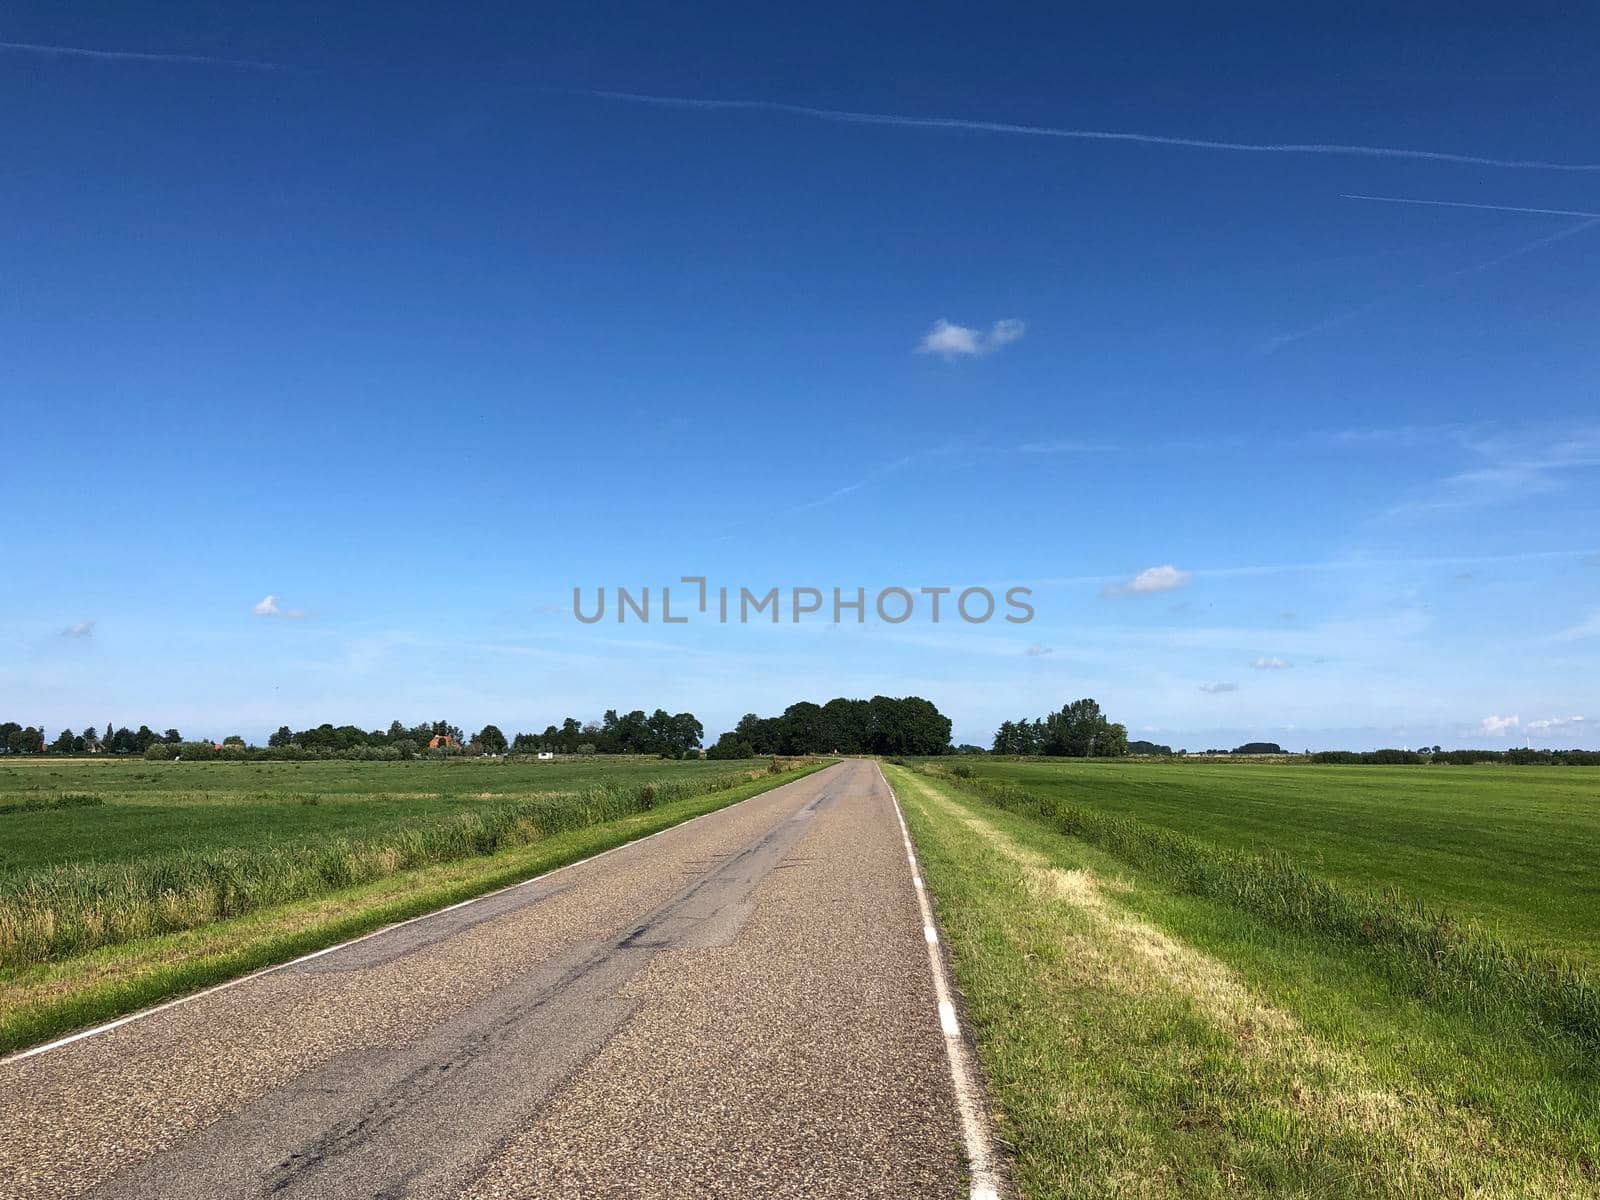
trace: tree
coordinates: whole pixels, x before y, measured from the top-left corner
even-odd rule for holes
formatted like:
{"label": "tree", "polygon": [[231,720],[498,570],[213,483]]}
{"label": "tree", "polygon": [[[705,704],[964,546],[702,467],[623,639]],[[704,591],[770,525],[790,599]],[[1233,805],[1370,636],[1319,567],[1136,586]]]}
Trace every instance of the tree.
{"label": "tree", "polygon": [[294,734],[287,725],[281,725],[268,739],[267,744],[269,748],[281,748],[291,746],[294,742]]}
{"label": "tree", "polygon": [[244,748],[246,744],[244,738],[239,734],[225,736],[222,740],[222,746],[235,746],[240,748]]}
{"label": "tree", "polygon": [[498,727],[492,724],[487,724],[474,737],[472,741],[483,753],[494,754],[502,754],[506,752],[508,745],[506,737]]}
{"label": "tree", "polygon": [[789,706],[778,720],[777,734],[780,752],[789,755],[799,755],[815,753],[828,749],[823,707],[810,702],[802,701]]}
{"label": "tree", "polygon": [[73,752],[74,748],[75,736],[72,730],[68,728],[61,731],[56,740],[51,746],[51,751],[60,754],[68,754]]}
{"label": "tree", "polygon": [[721,760],[747,759],[756,757],[756,751],[750,742],[743,740],[733,731],[722,733],[718,739],[706,752],[706,758]]}
{"label": "tree", "polygon": [[1085,698],[1071,702],[1039,721],[1003,722],[995,736],[994,752],[1069,757],[1124,756],[1129,750],[1126,726],[1109,722],[1094,699]]}
{"label": "tree", "polygon": [[162,741],[167,744],[175,745],[181,743],[182,737],[179,731],[175,728],[168,728],[162,736]]}

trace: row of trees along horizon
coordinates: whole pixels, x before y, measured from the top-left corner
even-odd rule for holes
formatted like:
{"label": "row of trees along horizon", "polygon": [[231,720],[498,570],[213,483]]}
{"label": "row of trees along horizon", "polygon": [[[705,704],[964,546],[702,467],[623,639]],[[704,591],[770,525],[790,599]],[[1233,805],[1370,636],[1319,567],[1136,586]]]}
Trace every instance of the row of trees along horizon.
{"label": "row of trees along horizon", "polygon": [[[76,734],[69,727],[50,741],[42,727],[0,721],[0,754],[90,754],[141,755],[151,759],[234,757],[385,759],[472,754],[650,755],[671,758],[699,756],[704,727],[692,713],[670,714],[659,708],[653,712],[608,710],[598,722],[569,717],[537,734],[519,732],[509,740],[497,725],[489,724],[468,738],[460,727],[443,720],[408,726],[397,720],[384,731],[327,723],[297,732],[284,725],[268,738],[266,750],[248,745],[243,737],[231,734],[220,743],[185,741],[175,727],[158,734],[146,724],[135,730],[107,723],[102,734],[93,725]],[[869,700],[836,698],[821,705],[798,701],[773,718],[749,713],[705,751],[706,757],[720,759],[833,753],[925,756],[986,753],[982,746],[950,746],[952,722],[922,697],[874,697]],[[1125,725],[1109,721],[1095,700],[1083,697],[1042,718],[1002,722],[987,753],[1023,757],[1183,756],[1188,751],[1144,740],[1129,740]],[[1513,764],[1600,765],[1600,751],[1519,748],[1445,750],[1437,745],[1415,749],[1305,752],[1305,761],[1326,764]],[[1249,742],[1229,750],[1209,749],[1205,756],[1288,754],[1277,742]]]}
{"label": "row of trees along horizon", "polygon": [[[140,754],[149,759],[204,759],[220,757],[398,759],[476,754],[650,755],[671,758],[699,756],[705,728],[693,713],[671,714],[659,708],[652,712],[607,710],[599,722],[569,717],[539,733],[518,733],[510,739],[492,723],[468,737],[458,725],[442,720],[408,726],[396,719],[386,730],[363,730],[358,726],[325,724],[297,731],[283,725],[267,739],[266,749],[251,746],[238,734],[220,741],[185,741],[175,728],[158,735],[143,725],[135,732],[122,728],[102,740],[91,727],[79,735],[65,729],[52,743],[38,727],[0,724],[0,752],[23,754]],[[796,703],[775,718],[748,714],[704,753],[719,759],[823,753],[936,755],[950,752],[951,721],[925,698],[876,696],[869,700],[837,699],[822,704]]]}

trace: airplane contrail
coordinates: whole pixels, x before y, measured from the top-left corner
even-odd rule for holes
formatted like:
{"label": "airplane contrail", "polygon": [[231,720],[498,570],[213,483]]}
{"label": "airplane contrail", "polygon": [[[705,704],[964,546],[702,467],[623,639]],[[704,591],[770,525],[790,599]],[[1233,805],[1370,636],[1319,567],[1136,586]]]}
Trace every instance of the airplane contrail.
{"label": "airplane contrail", "polygon": [[920,117],[826,109],[773,101],[747,100],[715,100],[651,95],[595,89],[546,89],[631,103],[701,110],[737,110],[778,112],[835,122],[917,128],[956,130],[1078,140],[1122,142],[1253,153],[1345,155],[1429,160],[1500,168],[1587,172],[1600,172],[1600,163],[1563,163],[1539,160],[1513,160],[1434,151],[1358,145],[1307,143],[1241,143],[1141,133],[1047,127],[957,118]]}
{"label": "airplane contrail", "polygon": [[109,61],[131,60],[229,66],[260,70],[293,70],[278,63],[176,53],[157,53],[111,50],[102,50],[79,47],[0,41],[0,50],[53,56],[78,57]]}
{"label": "airplane contrail", "polygon": [[1356,200],[1415,205],[1449,207],[1527,214],[1556,215],[1585,218],[1600,218],[1600,212],[1509,206],[1475,203],[1356,194],[1341,194],[1341,198]]}
{"label": "airplane contrail", "polygon": [[1591,218],[1521,245],[1486,260],[1429,277],[1421,281],[1386,293],[1372,300],[1337,313],[1316,323],[1270,338],[1256,349],[1258,355],[1271,354],[1283,346],[1307,336],[1335,328],[1372,311],[1386,307],[1409,295],[1487,270],[1547,246],[1567,239],[1600,225],[1600,214],[1593,214]]}

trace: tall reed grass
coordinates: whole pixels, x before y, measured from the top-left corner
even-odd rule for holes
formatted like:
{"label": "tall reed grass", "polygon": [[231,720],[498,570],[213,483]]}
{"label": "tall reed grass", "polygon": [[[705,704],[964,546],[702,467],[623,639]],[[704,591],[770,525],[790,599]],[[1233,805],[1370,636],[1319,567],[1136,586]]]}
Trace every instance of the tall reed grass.
{"label": "tall reed grass", "polygon": [[1566,1041],[1591,1067],[1600,1048],[1600,988],[1592,975],[1557,954],[1511,944],[1482,929],[1395,892],[1376,894],[1352,890],[1309,871],[1284,854],[1257,854],[1224,848],[1126,816],[1096,812],[1036,794],[1018,785],[956,775],[934,764],[921,769],[990,803],[1098,847],[1181,892],[1218,902],[1290,930],[1316,935],[1358,948],[1377,969],[1408,991],[1429,1001],[1462,1007],[1497,1018],[1523,1018],[1536,1032]]}

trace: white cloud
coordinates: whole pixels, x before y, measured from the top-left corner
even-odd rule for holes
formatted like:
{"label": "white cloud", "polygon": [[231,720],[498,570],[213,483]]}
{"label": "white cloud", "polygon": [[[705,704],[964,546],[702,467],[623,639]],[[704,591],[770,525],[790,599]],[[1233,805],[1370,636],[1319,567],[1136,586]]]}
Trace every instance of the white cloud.
{"label": "white cloud", "polygon": [[1038,642],[1034,642],[1025,649],[1024,654],[1030,657],[1041,657],[1048,656],[1054,653],[1053,648],[1045,646]]}
{"label": "white cloud", "polygon": [[1258,657],[1253,663],[1252,668],[1260,670],[1278,670],[1290,668],[1291,663],[1281,657],[1271,656]]}
{"label": "white cloud", "polygon": [[827,109],[768,100],[728,99],[716,100],[591,89],[584,94],[615,101],[703,111],[756,111],[788,113],[831,122],[859,125],[986,132],[1011,136],[1130,143],[1249,153],[1344,155],[1441,161],[1507,168],[1586,172],[1600,170],[1600,164],[1490,158],[1451,152],[1335,143],[1248,143],[1116,130],[1072,129],[950,117],[908,115]]}
{"label": "white cloud", "polygon": [[1239,685],[1231,682],[1215,682],[1198,686],[1200,691],[1207,694],[1219,694],[1233,692],[1239,690]]}
{"label": "white cloud", "polygon": [[1015,319],[997,320],[986,334],[979,329],[962,326],[941,318],[932,327],[917,347],[917,353],[939,355],[948,361],[963,356],[977,356],[990,353],[1022,338],[1026,331],[1025,322]]}
{"label": "white cloud", "polygon": [[1527,723],[1525,728],[1543,732],[1573,734],[1583,731],[1586,718],[1582,714],[1569,717],[1557,717],[1534,720]]}
{"label": "white cloud", "polygon": [[75,623],[61,630],[61,636],[71,638],[87,638],[92,637],[96,622],[92,619]]}
{"label": "white cloud", "polygon": [[1186,585],[1192,578],[1192,573],[1169,564],[1144,569],[1127,582],[1118,584],[1107,584],[1101,593],[1108,596],[1157,593],[1172,590]]}
{"label": "white cloud", "polygon": [[305,617],[306,613],[300,609],[283,609],[278,602],[278,597],[272,594],[268,594],[251,609],[256,616],[296,619]]}
{"label": "white cloud", "polygon": [[1547,642],[1560,642],[1581,640],[1593,637],[1600,636],[1600,611],[1597,611],[1581,622],[1567,629],[1539,640]]}
{"label": "white cloud", "polygon": [[1502,736],[1522,725],[1519,716],[1513,715],[1504,717],[1491,715],[1480,722],[1480,727],[1483,733],[1492,736]]}
{"label": "white cloud", "polygon": [[263,70],[277,70],[284,69],[280,64],[254,60],[244,60],[178,53],[155,53],[121,50],[108,50],[59,45],[15,42],[0,42],[0,50],[56,57],[74,57],[106,61],[142,61],[218,65]]}

